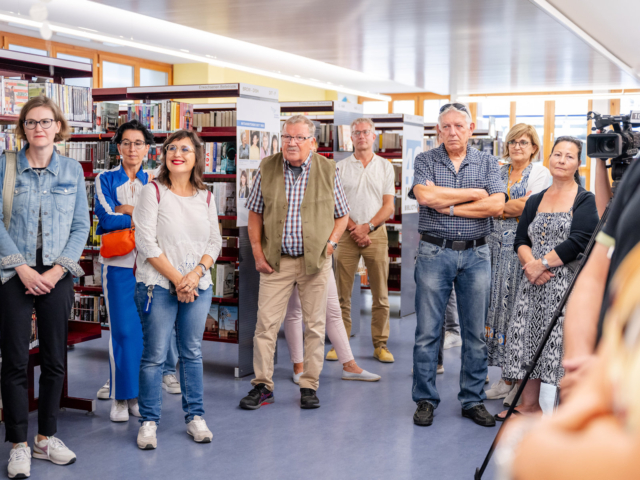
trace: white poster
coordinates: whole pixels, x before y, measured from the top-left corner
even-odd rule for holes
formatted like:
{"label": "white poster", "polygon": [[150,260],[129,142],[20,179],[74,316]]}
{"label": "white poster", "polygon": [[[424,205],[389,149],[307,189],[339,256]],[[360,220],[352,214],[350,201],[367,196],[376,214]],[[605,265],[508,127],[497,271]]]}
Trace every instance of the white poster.
{"label": "white poster", "polygon": [[280,105],[276,102],[255,100],[241,97],[237,99],[237,142],[236,189],[237,227],[248,225],[248,210],[246,206],[246,200],[253,185],[261,160],[280,151]]}
{"label": "white poster", "polygon": [[405,123],[403,130],[403,151],[402,174],[402,214],[409,213],[415,213],[419,210],[417,201],[409,198],[408,194],[413,184],[414,176],[414,170],[415,158],[422,152],[424,132],[424,127]]}

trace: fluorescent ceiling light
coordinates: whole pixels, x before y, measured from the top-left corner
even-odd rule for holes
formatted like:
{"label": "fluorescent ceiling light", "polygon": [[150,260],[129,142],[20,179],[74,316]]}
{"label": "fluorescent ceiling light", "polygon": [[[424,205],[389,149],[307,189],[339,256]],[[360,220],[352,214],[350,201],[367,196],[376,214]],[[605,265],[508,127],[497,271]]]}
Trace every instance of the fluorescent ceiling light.
{"label": "fluorescent ceiling light", "polygon": [[623,92],[621,93],[598,93],[576,94],[550,94],[520,95],[516,94],[510,95],[498,95],[476,96],[458,96],[456,100],[466,103],[482,103],[494,100],[519,101],[528,100],[541,100],[546,101],[566,99],[620,99],[626,97],[640,95],[638,92],[627,93]]}
{"label": "fluorescent ceiling light", "polygon": [[57,36],[70,38],[73,39],[87,42],[91,42],[91,39],[75,35],[63,33],[56,33]]}
{"label": "fluorescent ceiling light", "polygon": [[[232,63],[210,58],[204,55],[197,55],[178,50],[146,44],[124,39],[62,26],[49,23],[49,27],[53,32],[85,38],[106,44],[112,44],[139,49],[191,60],[195,62],[205,63],[224,68],[228,68],[287,81],[326,90],[332,90],[343,93],[356,95],[383,101],[390,101],[391,97],[343,87],[339,88],[329,86],[323,82],[309,80],[301,78],[297,75],[292,76]],[[41,28],[42,23],[22,17],[0,14],[0,21],[19,24],[15,26]]]}

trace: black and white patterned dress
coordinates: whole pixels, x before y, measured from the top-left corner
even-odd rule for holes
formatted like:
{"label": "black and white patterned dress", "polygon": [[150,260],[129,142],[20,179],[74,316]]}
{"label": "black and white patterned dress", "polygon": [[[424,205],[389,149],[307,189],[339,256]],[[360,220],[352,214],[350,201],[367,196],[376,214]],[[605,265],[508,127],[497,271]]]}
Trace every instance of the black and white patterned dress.
{"label": "black and white patterned dress", "polygon": [[[537,349],[547,327],[574,274],[570,266],[565,265],[550,269],[555,276],[542,286],[532,285],[525,276],[520,283],[512,318],[508,331],[503,378],[522,379],[525,373],[523,363],[530,361]],[[571,212],[538,213],[527,229],[532,245],[532,253],[535,259],[541,258],[569,237],[573,218]],[[530,378],[537,378],[548,384],[558,385],[564,373],[561,363],[563,355],[563,333],[564,311],[554,329]]]}

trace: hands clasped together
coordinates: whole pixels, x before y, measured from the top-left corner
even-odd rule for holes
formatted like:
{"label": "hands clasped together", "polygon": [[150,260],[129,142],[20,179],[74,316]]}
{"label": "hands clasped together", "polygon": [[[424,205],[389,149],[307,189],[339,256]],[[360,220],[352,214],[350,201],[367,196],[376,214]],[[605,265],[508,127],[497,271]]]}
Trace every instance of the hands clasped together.
{"label": "hands clasped together", "polygon": [[530,283],[538,286],[543,285],[555,276],[555,275],[545,268],[540,259],[534,259],[523,265],[522,270],[524,271],[525,275]]}
{"label": "hands clasped together", "polygon": [[199,296],[198,291],[198,286],[200,278],[195,271],[191,271],[182,277],[179,282],[175,283],[176,287],[176,290],[179,302],[184,303],[190,303],[194,302],[195,298]]}

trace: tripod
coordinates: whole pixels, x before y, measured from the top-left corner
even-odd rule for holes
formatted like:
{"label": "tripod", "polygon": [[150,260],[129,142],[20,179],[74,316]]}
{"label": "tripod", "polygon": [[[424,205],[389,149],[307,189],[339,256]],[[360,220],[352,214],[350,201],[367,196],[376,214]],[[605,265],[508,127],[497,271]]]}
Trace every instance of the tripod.
{"label": "tripod", "polygon": [[500,428],[489,450],[481,467],[476,469],[474,480],[480,480],[491,458],[499,440],[502,429],[512,414],[531,375],[558,320],[562,315],[563,310],[572,291],[576,281],[586,262],[596,242],[596,237],[604,225],[608,216],[611,204],[610,200],[584,252],[578,256],[579,262],[575,274],[554,313],[535,353],[531,360],[523,366],[525,370],[525,374],[505,417],[503,424]]}

